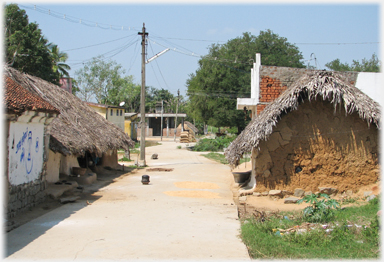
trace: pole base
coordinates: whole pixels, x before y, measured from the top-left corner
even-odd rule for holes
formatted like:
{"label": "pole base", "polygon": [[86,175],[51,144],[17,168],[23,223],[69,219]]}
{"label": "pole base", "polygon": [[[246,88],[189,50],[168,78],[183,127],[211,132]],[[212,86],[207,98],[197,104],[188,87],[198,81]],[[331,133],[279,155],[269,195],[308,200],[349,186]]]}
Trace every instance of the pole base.
{"label": "pole base", "polygon": [[135,164],[139,167],[145,167],[146,165],[145,160],[137,160]]}

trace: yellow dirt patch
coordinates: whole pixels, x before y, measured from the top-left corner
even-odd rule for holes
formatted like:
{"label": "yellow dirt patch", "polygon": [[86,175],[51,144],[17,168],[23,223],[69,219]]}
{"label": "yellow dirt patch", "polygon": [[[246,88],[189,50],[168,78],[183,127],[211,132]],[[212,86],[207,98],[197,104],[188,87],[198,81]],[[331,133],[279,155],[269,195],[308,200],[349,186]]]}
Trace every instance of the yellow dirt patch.
{"label": "yellow dirt patch", "polygon": [[170,196],[182,197],[197,198],[221,198],[218,193],[211,192],[207,191],[167,191],[163,193]]}
{"label": "yellow dirt patch", "polygon": [[197,189],[217,189],[221,187],[214,183],[204,182],[198,182],[188,181],[185,181],[181,182],[175,182],[174,185],[179,188]]}

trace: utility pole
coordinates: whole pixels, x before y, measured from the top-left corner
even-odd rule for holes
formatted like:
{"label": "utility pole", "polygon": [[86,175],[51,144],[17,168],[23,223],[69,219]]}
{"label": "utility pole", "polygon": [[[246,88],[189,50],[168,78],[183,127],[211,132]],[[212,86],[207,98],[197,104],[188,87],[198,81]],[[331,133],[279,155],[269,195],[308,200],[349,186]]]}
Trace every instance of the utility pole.
{"label": "utility pole", "polygon": [[142,43],[141,41],[142,49],[142,68],[141,73],[142,77],[141,90],[141,102],[140,108],[141,117],[141,121],[140,148],[140,160],[143,161],[143,166],[147,165],[146,164],[145,157],[145,53],[146,37],[148,34],[145,30],[145,23],[143,23],[143,25],[142,32],[138,32],[139,35],[142,35]]}
{"label": "utility pole", "polygon": [[176,141],[177,124],[177,116],[178,112],[179,100],[179,93],[180,95],[179,88],[177,93],[178,93],[177,107],[176,110],[175,125],[174,137],[174,141]]}
{"label": "utility pole", "polygon": [[164,100],[162,100],[161,115],[161,140],[162,142],[163,134],[163,107],[164,109],[163,104]]}

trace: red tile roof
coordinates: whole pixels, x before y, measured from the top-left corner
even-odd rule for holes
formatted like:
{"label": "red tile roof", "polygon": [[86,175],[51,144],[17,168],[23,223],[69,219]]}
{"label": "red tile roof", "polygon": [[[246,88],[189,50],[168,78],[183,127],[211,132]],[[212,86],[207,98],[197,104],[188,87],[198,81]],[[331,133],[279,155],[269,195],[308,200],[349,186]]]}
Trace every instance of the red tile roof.
{"label": "red tile roof", "polygon": [[50,104],[38,96],[30,92],[18,84],[13,80],[7,76],[5,80],[5,87],[3,100],[3,104],[7,113],[14,113],[19,114],[25,111],[29,110],[45,112],[50,113],[58,113],[59,115],[60,111]]}

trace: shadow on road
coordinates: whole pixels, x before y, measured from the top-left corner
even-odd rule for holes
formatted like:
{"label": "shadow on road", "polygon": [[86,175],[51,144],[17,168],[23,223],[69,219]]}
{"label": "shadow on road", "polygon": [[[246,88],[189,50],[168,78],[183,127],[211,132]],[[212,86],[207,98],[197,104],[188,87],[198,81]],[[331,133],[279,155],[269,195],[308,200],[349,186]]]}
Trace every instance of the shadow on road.
{"label": "shadow on road", "polygon": [[[87,202],[91,203],[96,201],[102,197],[93,194],[98,191],[98,190],[109,185],[118,179],[135,172],[135,169],[125,167],[124,171],[120,170],[109,170],[99,171],[97,180],[95,183],[88,185],[82,185],[84,188],[83,192],[79,195],[79,200],[73,203],[55,205],[54,209],[39,212],[44,214],[36,218],[27,211],[27,212],[19,214],[18,216],[24,216],[23,218],[25,222],[7,233],[4,238],[5,246],[4,255],[7,257],[22,249],[35,240],[60,223],[65,223],[65,220],[80,210],[88,206]],[[41,209],[44,204],[34,207]],[[27,216],[31,216],[29,222]],[[71,192],[67,192],[66,195],[71,194]],[[33,210],[29,212],[33,214]]]}

